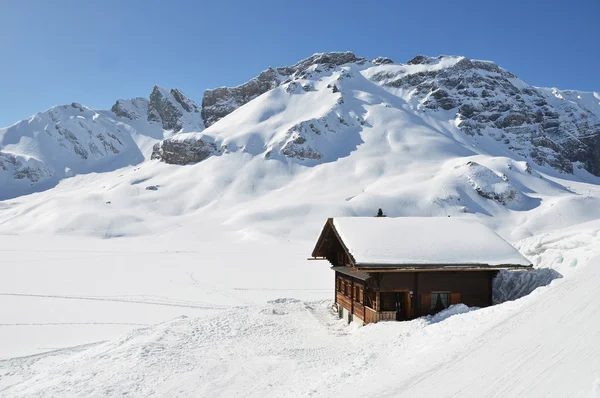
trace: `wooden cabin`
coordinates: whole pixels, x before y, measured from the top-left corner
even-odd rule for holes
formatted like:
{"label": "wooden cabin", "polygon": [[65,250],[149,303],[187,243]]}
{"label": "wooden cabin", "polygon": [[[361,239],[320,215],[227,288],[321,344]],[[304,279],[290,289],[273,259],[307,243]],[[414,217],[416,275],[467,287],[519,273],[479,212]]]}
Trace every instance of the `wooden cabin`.
{"label": "wooden cabin", "polygon": [[491,230],[477,221],[460,217],[341,217],[328,219],[323,228],[313,251],[311,260],[329,260],[335,275],[335,305],[340,316],[359,325],[390,320],[408,320],[438,312],[454,304],[463,303],[469,306],[482,307],[492,305],[492,281],[499,270],[531,269],[532,265],[511,245]]}

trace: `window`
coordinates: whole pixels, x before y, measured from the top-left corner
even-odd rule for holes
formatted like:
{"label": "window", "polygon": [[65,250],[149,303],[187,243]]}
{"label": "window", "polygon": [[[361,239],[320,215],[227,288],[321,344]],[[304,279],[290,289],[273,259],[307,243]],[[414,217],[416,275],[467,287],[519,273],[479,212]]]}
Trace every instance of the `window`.
{"label": "window", "polygon": [[341,280],[342,279],[338,278],[336,280],[336,290],[339,292],[341,292]]}
{"label": "window", "polygon": [[349,296],[349,287],[348,283],[344,281],[343,286],[343,292],[345,296]]}
{"label": "window", "polygon": [[450,303],[450,292],[431,292],[431,310],[438,312],[448,307]]}
{"label": "window", "polygon": [[359,303],[360,303],[360,288],[361,287],[357,286],[355,288],[355,301]]}

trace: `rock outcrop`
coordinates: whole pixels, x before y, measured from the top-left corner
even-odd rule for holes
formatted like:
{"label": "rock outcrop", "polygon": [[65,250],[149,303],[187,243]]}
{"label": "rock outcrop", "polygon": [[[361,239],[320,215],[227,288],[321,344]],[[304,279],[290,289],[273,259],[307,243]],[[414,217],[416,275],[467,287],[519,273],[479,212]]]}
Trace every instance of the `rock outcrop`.
{"label": "rock outcrop", "polygon": [[581,162],[584,168],[596,175],[600,175],[600,108],[598,99],[581,100],[583,95],[590,96],[594,94],[533,87],[520,80],[514,75],[492,62],[471,60],[467,58],[446,56],[435,57],[417,56],[395,71],[383,70],[372,75],[372,80],[391,90],[402,89],[412,92],[411,99],[417,109],[424,111],[451,111],[456,119],[459,127],[467,135],[490,135],[516,153],[531,160],[540,165],[546,165],[569,173],[573,172],[572,162]]}
{"label": "rock outcrop", "polygon": [[164,161],[165,163],[183,165],[200,162],[212,155],[218,153],[215,143],[201,138],[192,137],[184,139],[177,138],[165,140],[154,145],[151,158]]}
{"label": "rock outcrop", "polygon": [[0,172],[5,172],[12,176],[16,180],[27,180],[30,184],[38,182],[51,176],[51,171],[46,168],[44,164],[34,159],[26,159],[21,156],[16,156],[11,154],[0,152]]}
{"label": "rock outcrop", "polygon": [[150,122],[161,122],[163,129],[167,130],[180,131],[183,127],[183,118],[185,114],[201,113],[199,107],[192,101],[186,97],[177,89],[166,90],[155,85],[148,104],[147,119]]}
{"label": "rock outcrop", "polygon": [[510,184],[506,175],[499,176],[490,169],[475,162],[471,161],[463,165],[464,171],[464,176],[468,182],[478,195],[484,198],[495,201],[510,208],[517,208],[525,202],[525,195]]}

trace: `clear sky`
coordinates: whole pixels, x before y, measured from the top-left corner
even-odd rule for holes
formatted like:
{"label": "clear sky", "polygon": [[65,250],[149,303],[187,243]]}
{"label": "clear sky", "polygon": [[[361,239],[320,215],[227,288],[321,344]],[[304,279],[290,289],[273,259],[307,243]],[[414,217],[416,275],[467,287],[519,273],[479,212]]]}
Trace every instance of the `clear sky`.
{"label": "clear sky", "polygon": [[434,55],[453,54],[495,61],[532,85],[600,92],[600,0],[409,1],[308,0],[298,1],[243,0],[195,1],[114,0],[92,1],[0,0],[0,126],[6,126],[54,105],[75,102],[107,110],[116,99],[149,95],[154,84],[178,88],[200,104],[205,88],[241,84],[269,66],[289,65],[316,52],[350,50],[363,57],[387,56],[398,62],[405,62],[418,54]]}

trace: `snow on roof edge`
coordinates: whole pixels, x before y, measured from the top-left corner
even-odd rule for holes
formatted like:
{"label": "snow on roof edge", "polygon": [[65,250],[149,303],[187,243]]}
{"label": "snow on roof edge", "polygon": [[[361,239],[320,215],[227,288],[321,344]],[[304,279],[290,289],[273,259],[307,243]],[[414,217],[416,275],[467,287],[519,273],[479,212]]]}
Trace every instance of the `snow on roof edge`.
{"label": "snow on roof edge", "polygon": [[392,266],[417,267],[441,265],[458,269],[473,267],[484,268],[529,268],[533,265],[513,246],[486,226],[474,220],[460,217],[402,217],[398,218],[384,217],[333,217],[333,226],[355,261],[355,266],[368,265],[372,268],[391,268]]}

